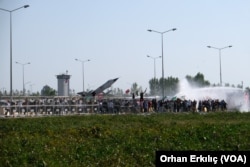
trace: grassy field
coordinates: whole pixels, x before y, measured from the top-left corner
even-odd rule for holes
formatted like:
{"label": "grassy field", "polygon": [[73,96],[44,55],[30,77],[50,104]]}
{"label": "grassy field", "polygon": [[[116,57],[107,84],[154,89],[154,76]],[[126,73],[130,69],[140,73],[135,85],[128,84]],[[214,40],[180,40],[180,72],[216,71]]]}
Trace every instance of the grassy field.
{"label": "grassy field", "polygon": [[74,116],[64,116],[37,118],[28,118],[0,119],[0,166],[56,166],[60,167],[65,166],[154,166],[155,154],[155,150],[250,150],[250,113],[228,112],[212,113],[203,114],[193,113],[168,113],[145,115],[96,115]]}

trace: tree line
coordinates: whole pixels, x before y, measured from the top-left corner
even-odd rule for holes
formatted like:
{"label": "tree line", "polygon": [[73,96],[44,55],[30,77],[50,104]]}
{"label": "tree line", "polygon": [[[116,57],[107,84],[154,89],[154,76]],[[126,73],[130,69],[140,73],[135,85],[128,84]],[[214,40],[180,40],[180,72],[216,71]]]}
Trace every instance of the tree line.
{"label": "tree line", "polygon": [[[162,93],[162,89],[164,86],[164,94],[167,96],[171,96],[177,94],[179,91],[179,84],[180,80],[177,78],[171,76],[163,79],[161,78],[153,78],[149,80],[149,86],[150,90],[149,93],[151,95],[161,95]],[[207,87],[213,87],[220,86],[220,84],[212,84],[207,80],[205,80],[205,78],[203,74],[199,72],[194,76],[188,75],[185,77],[191,86],[192,85],[193,85],[198,88]],[[131,88],[131,91],[134,92],[142,91],[141,87],[137,88],[135,87],[139,84],[134,83]],[[227,84],[226,82],[225,87],[230,87],[239,88],[243,89],[243,85],[241,84],[236,85],[238,86]],[[249,92],[250,94],[250,89],[248,86],[245,91]]]}
{"label": "tree line", "polygon": [[[147,90],[147,94],[152,95],[161,95],[162,93],[162,89],[164,86],[164,91],[166,96],[170,96],[174,95],[179,92],[179,87],[178,86],[180,81],[178,78],[170,76],[171,77],[163,78],[153,78],[149,80],[149,90]],[[203,74],[199,72],[194,76],[188,75],[185,77],[187,80],[191,85],[195,85],[197,87],[207,87],[211,86],[213,87],[220,86],[220,84],[212,84],[207,80],[205,80],[205,78]],[[143,89],[137,82],[134,82],[131,86],[130,90],[125,90],[125,91],[119,88],[112,88],[110,94],[115,95],[121,96],[125,94],[129,95],[133,93],[137,94],[138,95],[146,90],[146,88]],[[55,96],[57,95],[57,91],[53,88],[47,85],[45,85],[41,90],[41,92],[36,92],[29,95],[36,96]],[[238,84],[237,86],[226,83],[225,86],[228,87],[240,88],[244,89],[242,84]],[[13,90],[13,95],[16,96],[22,95],[22,91],[15,90],[14,92]],[[8,94],[7,90],[3,91],[1,89],[0,94],[0,96],[7,96]],[[248,86],[245,90],[245,91],[250,93],[250,89]],[[70,91],[72,95],[75,95],[74,91]]]}

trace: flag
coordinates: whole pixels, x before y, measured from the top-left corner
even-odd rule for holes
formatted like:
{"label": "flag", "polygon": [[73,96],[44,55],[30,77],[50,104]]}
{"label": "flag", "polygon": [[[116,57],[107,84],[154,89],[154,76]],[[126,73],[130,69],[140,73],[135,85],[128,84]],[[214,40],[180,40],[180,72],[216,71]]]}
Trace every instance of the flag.
{"label": "flag", "polygon": [[131,91],[128,89],[124,92],[127,94]]}

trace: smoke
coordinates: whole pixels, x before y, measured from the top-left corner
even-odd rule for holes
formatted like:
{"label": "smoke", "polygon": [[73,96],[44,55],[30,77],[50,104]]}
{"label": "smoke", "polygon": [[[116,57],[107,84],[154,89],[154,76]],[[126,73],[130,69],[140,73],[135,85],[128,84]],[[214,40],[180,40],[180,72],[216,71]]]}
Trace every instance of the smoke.
{"label": "smoke", "polygon": [[179,91],[175,96],[183,99],[184,98],[187,100],[196,100],[196,101],[212,99],[213,100],[224,100],[226,101],[228,110],[237,110],[242,112],[245,111],[249,111],[249,104],[248,97],[246,97],[244,92],[242,89],[229,87],[208,87],[200,88],[196,85],[194,84],[190,84],[187,79],[184,79],[180,81],[179,86]]}

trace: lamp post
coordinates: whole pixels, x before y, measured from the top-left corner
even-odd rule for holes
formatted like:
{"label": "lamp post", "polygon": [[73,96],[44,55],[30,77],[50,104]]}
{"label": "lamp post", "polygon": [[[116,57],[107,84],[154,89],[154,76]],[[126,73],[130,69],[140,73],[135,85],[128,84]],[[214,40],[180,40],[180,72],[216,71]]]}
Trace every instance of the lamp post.
{"label": "lamp post", "polygon": [[8,10],[0,8],[0,10],[7,12],[9,12],[10,16],[10,95],[12,101],[12,12],[16,11],[23,8],[28,8],[29,6],[30,5],[25,5],[23,6],[12,10]]}
{"label": "lamp post", "polygon": [[215,47],[211,46],[206,46],[209,48],[215,49],[219,51],[219,59],[220,73],[220,86],[222,86],[222,75],[221,62],[221,50],[228,48],[231,48],[233,46],[231,45],[228,46],[220,48]]}
{"label": "lamp post", "polygon": [[156,71],[155,60],[162,57],[163,56],[154,57],[147,55],[147,57],[153,59],[154,61],[154,80],[156,77]]}
{"label": "lamp post", "polygon": [[83,79],[83,92],[84,90],[84,64],[85,62],[89,62],[90,60],[89,59],[85,60],[74,59],[77,61],[78,61],[82,63],[82,67]]}
{"label": "lamp post", "polygon": [[164,61],[163,46],[163,35],[168,32],[178,30],[176,28],[170,29],[166,31],[162,32],[157,31],[149,29],[149,30],[146,31],[153,32],[157,33],[161,35],[161,40],[162,54],[162,98],[164,99],[165,94],[164,91]]}
{"label": "lamp post", "polygon": [[154,57],[147,55],[147,57],[153,59],[154,61],[154,80],[153,87],[154,91],[153,89],[153,94],[155,94],[156,90],[155,79],[156,81],[156,71],[155,60],[159,58],[161,58],[161,56],[155,57]]}
{"label": "lamp post", "polygon": [[24,76],[24,66],[30,64],[30,62],[25,63],[21,63],[17,62],[15,63],[18,64],[22,65],[23,81],[23,96],[25,96],[25,89]]}

